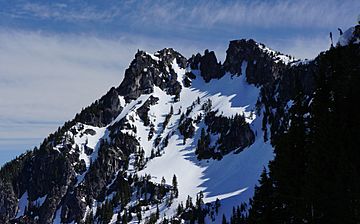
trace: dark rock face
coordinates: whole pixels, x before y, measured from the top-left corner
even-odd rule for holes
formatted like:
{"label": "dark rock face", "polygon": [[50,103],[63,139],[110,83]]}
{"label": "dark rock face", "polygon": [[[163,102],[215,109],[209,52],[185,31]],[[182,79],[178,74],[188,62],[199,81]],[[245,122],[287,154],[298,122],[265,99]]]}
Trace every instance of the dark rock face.
{"label": "dark rock face", "polygon": [[280,64],[275,63],[273,58],[269,55],[260,49],[256,42],[252,39],[248,40],[243,39],[241,40],[235,40],[230,42],[225,61],[223,65],[224,70],[229,72],[232,74],[241,75],[242,71],[241,70],[243,61],[247,61],[247,66],[246,73],[247,81],[252,84],[261,85],[274,81],[275,78],[277,78],[280,71],[284,66],[283,64],[279,63]]}
{"label": "dark rock face", "polygon": [[120,104],[119,93],[114,87],[99,100],[83,110],[82,112],[75,117],[75,120],[89,125],[101,127],[108,125],[122,110],[123,107]]}
{"label": "dark rock face", "polygon": [[150,124],[150,120],[148,114],[151,105],[155,105],[159,99],[159,98],[151,96],[150,96],[148,100],[137,110],[137,112],[139,116],[142,120],[143,121],[145,126],[148,126]]}
{"label": "dark rock face", "polygon": [[212,79],[217,79],[221,78],[224,74],[224,73],[221,68],[221,64],[219,61],[219,64],[215,55],[214,51],[211,51],[205,50],[204,54],[205,55],[200,58],[200,66],[201,76],[204,78],[205,82],[209,82]]}
{"label": "dark rock face", "polygon": [[139,50],[129,68],[125,72],[125,76],[123,81],[117,89],[122,96],[124,96],[127,102],[138,97],[142,94],[148,94],[153,92],[154,85],[159,87],[171,95],[178,95],[181,90],[181,84],[177,80],[177,75],[174,71],[171,65],[175,59],[178,64],[181,68],[185,68],[186,64],[186,59],[177,52],[170,48],[168,49],[164,49],[156,53],[155,55],[160,60],[156,60],[146,53]]}
{"label": "dark rock face", "polygon": [[193,70],[197,70],[199,69],[201,57],[202,57],[200,53],[195,54],[197,55],[192,55],[192,56],[188,61],[188,63],[191,69]]}
{"label": "dark rock face", "polygon": [[[214,51],[210,51],[206,49],[203,56],[200,54],[192,55],[192,56],[188,61],[189,67],[193,70],[200,70],[201,74],[201,75],[205,81],[205,82],[209,82],[212,79],[220,79],[224,74],[221,63],[217,61],[216,55],[215,55]],[[186,86],[190,86],[191,84],[191,79],[195,79],[195,76],[192,72],[188,72],[186,77],[188,78],[186,81]]]}

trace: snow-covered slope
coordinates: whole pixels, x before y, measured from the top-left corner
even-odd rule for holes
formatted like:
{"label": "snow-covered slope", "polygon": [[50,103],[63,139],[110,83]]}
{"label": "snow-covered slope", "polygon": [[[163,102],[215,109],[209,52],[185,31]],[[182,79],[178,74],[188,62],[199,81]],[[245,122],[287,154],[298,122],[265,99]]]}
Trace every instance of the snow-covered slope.
{"label": "snow-covered slope", "polygon": [[[107,94],[77,115],[74,120],[68,122],[54,134],[45,139],[40,149],[25,157],[24,161],[30,161],[20,175],[34,175],[28,180],[19,180],[20,190],[14,193],[19,200],[15,207],[16,220],[38,219],[45,223],[75,223],[80,220],[104,220],[115,223],[125,218],[132,223],[148,223],[157,214],[156,222],[160,223],[164,217],[187,220],[192,209],[203,209],[206,223],[221,223],[223,215],[229,220],[233,208],[247,202],[252,196],[260,175],[274,155],[270,140],[267,118],[270,106],[265,104],[263,83],[270,87],[275,83],[271,65],[278,71],[284,68],[293,61],[292,57],[279,54],[260,44],[244,40],[231,43],[232,50],[225,66],[218,63],[213,52],[206,52],[204,56],[198,55],[194,58],[187,60],[173,49],[165,49],[153,54],[139,51],[125,73],[125,77],[119,88],[112,88]],[[186,207],[180,213],[178,209],[187,203],[189,197],[194,200],[201,197],[204,204]],[[47,161],[33,171],[34,160]],[[176,177],[177,187],[173,186],[174,177]],[[40,186],[45,183],[41,188],[35,190],[34,185]],[[268,66],[261,69],[256,68],[260,66]],[[55,187],[60,190],[51,191]],[[33,207],[35,201],[37,206]]]}
{"label": "snow-covered slope", "polygon": [[[169,184],[175,174],[178,180],[179,196],[170,207],[162,206],[161,214],[170,217],[174,215],[180,202],[185,203],[188,196],[195,198],[201,190],[204,194],[204,202],[215,202],[216,198],[221,200],[220,216],[210,222],[219,223],[223,214],[229,217],[233,207],[247,201],[253,194],[254,188],[263,169],[273,157],[273,151],[269,142],[264,142],[261,126],[262,118],[255,113],[255,105],[259,96],[259,88],[247,83],[245,75],[235,76],[228,74],[218,80],[211,80],[208,84],[203,80],[197,71],[191,71],[198,75],[190,87],[182,87],[179,101],[174,102],[173,96],[169,95],[158,87],[154,86],[154,92],[150,94],[143,94],[137,99],[125,105],[123,110],[110,126],[125,117],[130,126],[136,126],[136,131],[123,129],[122,132],[134,135],[145,152],[145,157],[149,158],[155,147],[155,137],[149,139],[150,126],[145,126],[136,110],[141,107],[151,95],[159,99],[155,105],[150,106],[149,117],[155,128],[155,136],[168,136],[168,145],[161,148],[161,156],[150,159],[142,170],[130,169],[129,172],[136,173],[140,176],[150,173],[152,181],[160,183],[163,177]],[[231,153],[227,155],[221,160],[198,160],[196,156],[195,151],[201,128],[206,128],[204,121],[200,121],[195,127],[195,135],[184,144],[183,138],[179,132],[178,127],[180,118],[196,101],[196,105],[187,116],[195,119],[199,116],[205,116],[201,105],[209,100],[212,102],[212,111],[217,111],[218,115],[229,117],[239,114],[244,115],[251,128],[256,134],[256,139],[254,143],[243,151],[237,154]],[[178,76],[178,81],[182,84],[186,70],[179,67],[175,59],[171,66]],[[162,125],[172,106],[174,112],[165,128]],[[211,142],[215,143],[219,136],[211,135]],[[247,63],[244,61],[242,69],[245,74]]]}
{"label": "snow-covered slope", "polygon": [[[254,187],[263,168],[273,156],[273,152],[270,143],[264,143],[261,128],[261,117],[256,117],[255,112],[255,104],[259,95],[259,89],[252,85],[246,84],[245,76],[233,77],[227,73],[223,78],[206,83],[199,77],[195,80],[190,88],[184,88],[180,95],[180,101],[172,104],[175,111],[180,111],[182,112],[192,105],[193,101],[199,97],[201,102],[206,102],[209,98],[213,103],[213,110],[225,116],[231,117],[237,113],[244,114],[254,131],[259,134],[256,138],[255,143],[245,150],[238,154],[229,154],[219,161],[211,159],[207,160],[198,160],[195,154],[196,145],[199,138],[201,128],[205,126],[204,122],[197,123],[194,137],[183,144],[183,139],[177,129],[177,124],[180,117],[180,113],[172,117],[170,124],[164,134],[171,133],[168,146],[163,149],[162,156],[149,161],[144,170],[140,170],[139,174],[149,174],[153,177],[154,181],[160,182],[163,176],[169,183],[174,174],[178,177],[179,185],[179,196],[173,205],[165,211],[168,215],[175,213],[179,202],[185,202],[188,196],[195,198],[200,191],[204,191],[204,202],[214,202],[217,198],[221,200],[222,205],[220,210],[229,217],[232,207],[242,202],[246,202],[252,195]],[[195,107],[189,116],[196,117],[203,113],[200,105]],[[153,114],[161,114],[165,115],[168,110],[162,110],[154,107]],[[168,101],[164,101],[164,106],[168,108],[172,98],[168,98]],[[211,136],[211,142],[217,141],[217,136]],[[156,90],[155,95],[160,96],[160,90]],[[178,70],[178,74],[182,74],[186,71]],[[246,63],[244,63],[244,72],[246,68]],[[145,135],[140,138],[146,138]],[[251,117],[251,113],[255,114]],[[217,223],[221,221],[217,219]]]}
{"label": "snow-covered slope", "polygon": [[[187,68],[181,68],[175,58],[170,66],[177,75],[177,81],[181,83],[182,89],[178,100],[174,101],[174,96],[168,94],[155,85],[153,93],[140,95],[138,98],[127,103],[119,96],[124,110],[108,125],[100,128],[78,123],[73,127],[77,132],[76,136],[67,131],[68,136],[75,138],[74,144],[78,146],[80,150],[79,160],[85,160],[86,171],[77,175],[77,181],[76,186],[82,182],[92,162],[97,159],[98,147],[100,139],[107,139],[110,131],[109,129],[118,122],[125,120],[129,129],[123,128],[121,132],[135,137],[144,151],[145,157],[149,160],[143,169],[139,170],[130,162],[128,174],[142,176],[151,175],[151,181],[160,184],[163,177],[169,185],[174,175],[177,175],[179,195],[173,202],[170,207],[163,202],[160,207],[161,216],[171,217],[175,215],[179,203],[184,203],[189,195],[194,200],[199,192],[204,192],[204,203],[214,203],[218,198],[221,204],[218,215],[211,218],[207,217],[209,223],[220,223],[223,214],[230,218],[232,207],[247,201],[253,195],[254,187],[257,183],[262,170],[273,157],[273,150],[269,142],[264,142],[261,125],[262,115],[256,113],[256,104],[261,89],[247,83],[245,75],[235,76],[227,72],[220,80],[212,80],[207,83],[201,78],[199,70],[192,70],[196,77],[189,88],[183,85],[185,73],[191,71]],[[229,117],[239,114],[244,116],[246,121],[256,135],[255,142],[250,146],[239,153],[229,153],[220,160],[209,159],[203,160],[198,160],[195,152],[202,128],[207,128],[203,119],[195,125],[195,135],[184,143],[183,137],[178,130],[181,116],[191,108],[186,117],[196,120],[199,116],[204,118],[205,112],[202,105],[210,100],[212,104],[211,111],[216,111],[218,115]],[[155,137],[149,138],[151,126],[145,124],[139,116],[138,111],[150,97],[158,98],[156,104],[150,106],[148,113]],[[153,205],[148,212],[144,209],[143,220],[157,209]],[[220,135],[211,135],[211,144],[215,145]],[[171,109],[173,112],[166,126],[162,125]],[[160,156],[151,159],[152,150],[160,151]],[[242,73],[246,74],[247,61],[242,63]],[[90,154],[85,154],[85,147],[94,149]],[[119,214],[115,214],[112,220],[116,221]],[[168,143],[164,146],[163,142],[166,136]],[[152,59],[160,60],[156,56],[151,55]],[[156,139],[161,139],[159,144],[155,144]],[[136,200],[129,203],[136,204]],[[94,202],[95,208],[98,202]],[[96,208],[92,213],[96,214]]]}

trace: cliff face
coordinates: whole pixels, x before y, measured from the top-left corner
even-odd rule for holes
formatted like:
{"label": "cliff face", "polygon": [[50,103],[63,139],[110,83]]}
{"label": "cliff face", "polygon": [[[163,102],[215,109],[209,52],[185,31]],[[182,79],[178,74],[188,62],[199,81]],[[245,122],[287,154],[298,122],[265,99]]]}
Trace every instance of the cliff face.
{"label": "cliff face", "polygon": [[[221,223],[222,214],[229,216],[232,207],[248,200],[264,166],[273,158],[272,148],[268,140],[273,141],[288,129],[289,123],[288,112],[292,101],[300,92],[311,97],[316,87],[315,82],[318,72],[318,59],[308,62],[300,62],[289,56],[283,55],[251,40],[235,40],[230,42],[225,62],[218,62],[214,52],[206,50],[203,55],[197,54],[188,59],[172,49],[164,49],[153,54],[138,51],[125,74],[124,79],[118,87],[113,87],[101,98],[83,110],[56,132],[48,136],[39,147],[6,164],[0,171],[0,223],[60,223],[101,221],[105,223],[114,222],[159,220],[164,214],[177,220],[191,220],[201,216],[208,222]],[[187,196],[198,199],[199,206],[192,206]]]}
{"label": "cliff face", "polygon": [[178,82],[176,73],[171,66],[175,59],[181,68],[185,68],[186,64],[186,59],[177,52],[170,48],[166,48],[158,52],[153,56],[142,51],[138,51],[129,68],[125,72],[125,76],[123,81],[117,89],[120,95],[124,96],[125,100],[128,101],[136,99],[142,94],[147,94],[153,92],[154,86],[157,86],[171,95],[178,95],[181,90],[181,86]]}

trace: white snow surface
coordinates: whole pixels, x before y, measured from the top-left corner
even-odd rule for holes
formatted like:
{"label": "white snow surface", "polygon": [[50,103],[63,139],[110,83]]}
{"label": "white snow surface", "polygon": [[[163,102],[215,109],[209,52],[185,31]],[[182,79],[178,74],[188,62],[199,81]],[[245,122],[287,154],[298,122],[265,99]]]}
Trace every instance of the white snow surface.
{"label": "white snow surface", "polygon": [[[262,118],[250,114],[255,114],[255,104],[259,95],[259,89],[247,83],[245,75],[237,76],[226,74],[223,78],[205,83],[200,76],[193,80],[191,88],[183,88],[180,97],[180,102],[172,103],[174,110],[174,114],[171,118],[168,127],[164,130],[163,137],[168,133],[172,133],[168,146],[164,149],[163,156],[154,158],[147,163],[146,168],[137,173],[141,175],[151,174],[152,180],[159,183],[163,177],[170,184],[174,173],[177,177],[179,192],[179,196],[166,212],[167,215],[175,213],[178,203],[182,201],[185,202],[188,195],[195,199],[198,192],[203,191],[205,202],[214,202],[218,197],[221,201],[221,205],[216,223],[220,223],[223,213],[229,218],[233,207],[247,201],[253,195],[254,187],[257,183],[262,170],[273,157],[273,150],[270,143],[264,143],[261,127]],[[176,114],[178,110],[185,111],[198,97],[201,99],[201,104],[211,98],[214,111],[218,110],[218,115],[231,116],[237,113],[244,114],[247,121],[257,135],[256,140],[251,146],[238,154],[229,153],[221,161],[209,160],[198,161],[195,152],[197,142],[200,136],[200,130],[206,125],[201,121],[196,127],[195,136],[183,145],[183,138],[177,130],[177,124],[180,114]],[[161,89],[155,88],[154,95],[161,99],[156,106],[151,107],[150,114],[158,120],[159,115],[168,113],[172,98],[166,95]],[[202,113],[200,105],[195,107],[189,116],[194,117]],[[180,78],[186,72],[177,67],[176,70]],[[147,156],[151,148],[151,143],[144,145]],[[243,62],[242,68],[245,73],[247,63]],[[147,142],[146,136],[140,138]]]}
{"label": "white snow surface", "polygon": [[[350,43],[354,36],[355,27],[351,27],[345,31],[339,38],[338,43],[338,45],[342,46],[346,46],[346,45],[350,44]],[[358,38],[359,39],[355,40],[355,43],[360,43],[360,39]]]}
{"label": "white snow surface", "polygon": [[33,202],[34,205],[38,207],[41,207],[45,201],[47,197],[47,195],[46,195],[42,197],[40,197]]}
{"label": "white snow surface", "polygon": [[18,218],[24,215],[25,210],[26,209],[24,208],[28,206],[28,193],[27,191],[20,197],[18,205],[18,210],[16,216],[16,218]]}
{"label": "white snow surface", "polygon": [[[90,166],[91,162],[95,161],[97,158],[99,145],[100,143],[100,139],[105,138],[107,134],[107,128],[105,127],[97,127],[89,125],[83,124],[78,123],[75,127],[78,132],[77,134],[72,137],[74,137],[75,145],[79,146],[80,153],[79,157],[79,161],[84,160],[84,161],[86,165],[86,171],[82,174],[77,175],[77,181],[76,186],[82,182]],[[85,154],[85,149],[86,147],[90,148],[94,151],[89,155]],[[95,134],[93,135],[86,133],[87,130],[90,130],[95,131]],[[70,131],[69,134],[71,133]]]}
{"label": "white snow surface", "polygon": [[297,59],[291,56],[285,55],[271,49],[267,47],[266,46],[259,43],[257,43],[257,46],[264,52],[270,55],[274,55],[273,58],[275,59],[275,63],[283,62],[285,64],[289,64],[295,61],[297,61]]}
{"label": "white snow surface", "polygon": [[158,61],[159,61],[159,58],[157,57],[153,54],[146,52],[146,54],[150,56],[153,60]]}
{"label": "white snow surface", "polygon": [[56,210],[54,219],[53,220],[53,224],[61,224],[61,213],[62,207],[60,207],[60,208]]}
{"label": "white snow surface", "polygon": [[[182,83],[187,70],[179,67],[175,59],[172,64],[172,68],[177,74],[177,79],[182,85],[179,101],[175,102],[173,97],[155,85],[153,93],[140,95],[136,100],[126,103],[123,97],[119,97],[123,110],[107,127],[97,127],[78,123],[74,127],[78,132],[74,135],[68,131],[68,135],[74,138],[74,149],[76,144],[80,151],[79,159],[85,161],[87,171],[77,177],[77,185],[82,182],[92,161],[96,161],[100,140],[109,138],[109,127],[124,118],[132,125],[136,127],[136,133],[132,130],[120,130],[136,137],[145,152],[145,157],[150,157],[152,150],[156,150],[153,142],[159,134],[162,138],[168,136],[168,145],[162,149],[160,157],[149,160],[144,169],[140,171],[134,170],[131,160],[128,172],[140,175],[150,174],[154,182],[160,183],[163,176],[166,180],[167,184],[171,184],[173,175],[177,175],[179,196],[168,209],[164,202],[159,205],[161,216],[165,215],[169,217],[175,214],[179,202],[185,202],[188,195],[195,199],[198,192],[203,191],[205,202],[213,202],[218,198],[222,203],[215,221],[207,220],[207,223],[221,223],[223,213],[229,220],[233,207],[247,201],[253,195],[254,187],[257,183],[263,168],[267,166],[268,161],[273,159],[273,149],[269,142],[264,142],[261,128],[262,116],[257,116],[255,112],[255,105],[259,96],[260,89],[246,82],[246,73],[247,61],[243,62],[241,69],[243,75],[237,76],[227,73],[220,79],[206,83],[200,75],[200,71],[191,71],[196,75],[196,79],[192,81],[191,87],[184,87]],[[196,147],[202,128],[207,128],[203,120],[195,125],[195,134],[193,138],[188,140],[183,145],[183,138],[177,129],[181,114],[186,112],[193,104],[193,110],[187,115],[195,120],[199,116],[205,116],[201,106],[210,99],[212,103],[212,111],[217,111],[217,115],[230,117],[236,114],[242,114],[250,125],[256,136],[255,142],[238,154],[230,153],[219,161],[213,159],[198,161],[195,152]],[[151,95],[159,99],[156,104],[151,106],[148,115],[155,129],[154,136],[150,139],[148,138],[150,127],[145,125],[137,113],[137,109],[141,107]],[[173,106],[173,112],[167,126],[163,129],[163,122]],[[25,202],[20,203],[18,214],[22,214],[27,195],[23,195],[20,200]],[[61,207],[55,213],[54,223],[60,223],[60,215]],[[215,145],[219,135],[211,134],[211,144]],[[153,207],[148,211],[144,211],[143,217],[148,216],[157,209]],[[90,147],[93,151],[89,156],[85,152],[85,147]],[[89,129],[95,131],[94,135],[85,131]],[[149,54],[155,60],[160,60],[155,55]],[[116,220],[117,213],[112,220]],[[196,102],[200,99],[200,105]]]}

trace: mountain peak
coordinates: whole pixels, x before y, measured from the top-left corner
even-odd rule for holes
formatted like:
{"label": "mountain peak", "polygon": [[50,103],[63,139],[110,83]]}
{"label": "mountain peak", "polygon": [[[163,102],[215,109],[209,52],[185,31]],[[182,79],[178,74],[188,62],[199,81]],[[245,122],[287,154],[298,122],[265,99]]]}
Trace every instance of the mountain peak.
{"label": "mountain peak", "polygon": [[142,94],[148,94],[154,91],[153,90],[154,86],[157,86],[164,90],[171,95],[177,95],[181,89],[181,84],[177,80],[177,75],[173,68],[173,64],[176,64],[182,68],[185,68],[186,64],[186,58],[171,48],[165,48],[153,54],[151,54],[144,51],[138,51],[135,56],[128,69],[126,69],[124,79],[117,89],[120,95],[124,97],[127,102],[137,98]]}

